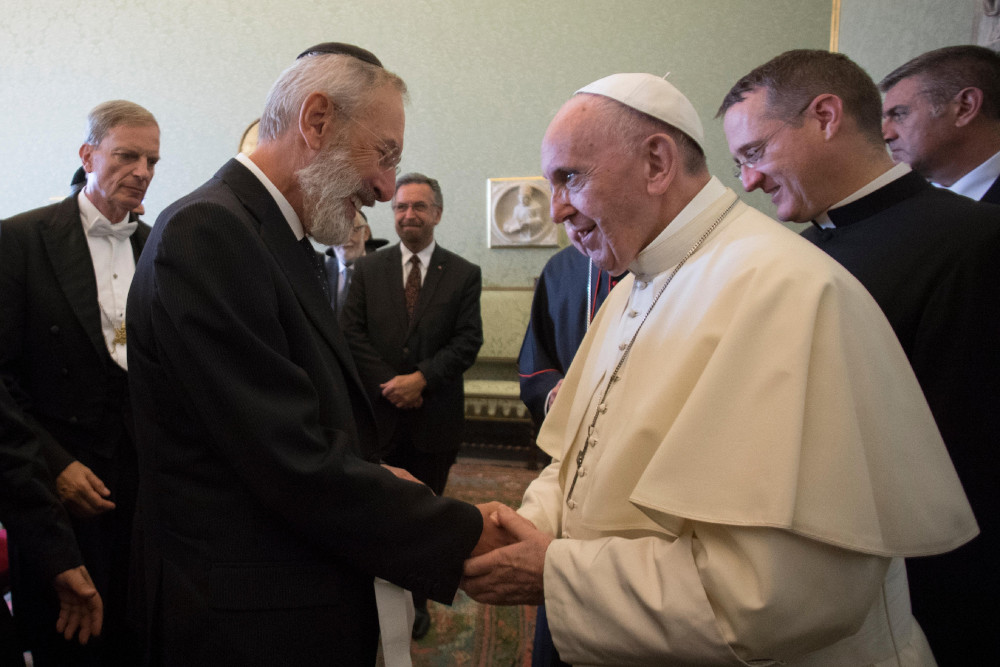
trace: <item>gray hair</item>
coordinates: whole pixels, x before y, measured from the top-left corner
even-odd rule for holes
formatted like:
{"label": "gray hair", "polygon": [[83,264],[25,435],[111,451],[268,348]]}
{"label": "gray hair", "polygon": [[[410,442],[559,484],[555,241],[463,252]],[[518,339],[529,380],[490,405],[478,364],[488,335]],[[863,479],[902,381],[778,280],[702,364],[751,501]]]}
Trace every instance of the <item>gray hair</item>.
{"label": "gray hair", "polygon": [[269,92],[259,126],[259,140],[263,142],[272,141],[297,124],[299,111],[308,96],[316,92],[324,93],[339,112],[349,117],[368,100],[372,93],[389,84],[405,97],[406,85],[400,77],[386,70],[349,55],[339,54],[326,55],[319,54],[298,59],[282,73]]}
{"label": "gray hair", "polygon": [[606,130],[611,137],[618,140],[626,152],[632,152],[638,149],[642,141],[652,134],[660,133],[667,134],[677,143],[685,173],[689,175],[697,175],[707,170],[707,161],[703,150],[699,144],[685,133],[672,125],[605,96],[587,93],[578,93],[584,95],[589,95],[597,106],[608,115]]}
{"label": "gray hair", "polygon": [[395,198],[399,188],[405,185],[416,184],[427,185],[433,193],[434,203],[438,208],[443,210],[443,197],[440,185],[438,181],[421,173],[415,172],[411,172],[402,175],[397,178],[394,192],[392,200],[395,202]]}
{"label": "gray hair", "polygon": [[923,85],[923,93],[927,95],[936,111],[952,99],[964,88],[973,87],[980,89],[983,93],[981,112],[986,118],[1000,119],[1000,54],[984,47],[972,45],[958,45],[933,50],[916,57],[888,74],[879,84],[879,88],[884,94],[904,79],[919,76]]}
{"label": "gray hair", "polygon": [[158,127],[158,123],[152,113],[140,105],[124,100],[110,100],[97,105],[88,113],[88,124],[85,144],[98,146],[111,129],[118,126],[142,126],[153,125]]}

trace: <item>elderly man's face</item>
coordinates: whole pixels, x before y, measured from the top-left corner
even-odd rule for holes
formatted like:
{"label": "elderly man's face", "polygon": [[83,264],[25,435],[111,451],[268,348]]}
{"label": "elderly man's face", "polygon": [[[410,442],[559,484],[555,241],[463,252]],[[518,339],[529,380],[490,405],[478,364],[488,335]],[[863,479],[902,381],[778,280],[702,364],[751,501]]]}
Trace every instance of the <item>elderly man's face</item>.
{"label": "elderly man's face", "polygon": [[333,246],[334,253],[343,265],[350,265],[361,256],[365,254],[365,242],[370,236],[370,231],[367,223],[360,213],[357,213],[353,223],[353,227],[350,235],[347,241],[341,245]]}
{"label": "elderly man's face", "polygon": [[936,112],[928,96],[923,93],[924,85],[923,77],[915,76],[900,81],[885,94],[883,106],[883,136],[891,152],[894,161],[909,163],[913,169],[925,177],[933,180],[941,165],[949,162],[948,144],[951,140],[951,128],[947,115],[940,110]]}
{"label": "elderly man's face", "polygon": [[79,152],[88,177],[85,193],[98,210],[112,223],[119,222],[132,210],[140,206],[154,174],[155,166],[159,159],[159,129],[155,124],[135,126],[120,125],[111,128],[98,145],[83,144]]}
{"label": "elderly man's face", "polygon": [[393,193],[397,157],[402,148],[404,125],[404,115],[401,95],[393,88],[386,86],[379,90],[346,121],[344,132],[331,140],[312,163],[296,173],[303,196],[304,226],[309,235],[324,245],[340,245],[349,238],[355,217],[362,206],[371,206],[377,201],[388,201]]}
{"label": "elderly man's face", "polygon": [[606,126],[609,112],[595,103],[593,95],[576,95],[564,105],[551,123],[543,140],[541,153],[543,173],[552,187],[551,217],[554,224],[564,223],[569,238],[576,248],[591,258],[597,266],[614,274],[623,272],[650,240],[660,222],[644,188],[643,163],[637,154],[625,150],[620,140],[608,137]]}
{"label": "elderly man's face", "polygon": [[797,127],[793,123],[771,118],[767,114],[766,90],[759,88],[745,94],[743,100],[729,108],[724,117],[724,128],[730,152],[739,167],[741,180],[746,191],[761,189],[770,196],[777,209],[777,217],[784,221],[804,222],[825,211],[829,202],[821,199],[826,189],[821,186],[825,178],[823,161],[817,157],[815,141],[820,140],[808,125]]}

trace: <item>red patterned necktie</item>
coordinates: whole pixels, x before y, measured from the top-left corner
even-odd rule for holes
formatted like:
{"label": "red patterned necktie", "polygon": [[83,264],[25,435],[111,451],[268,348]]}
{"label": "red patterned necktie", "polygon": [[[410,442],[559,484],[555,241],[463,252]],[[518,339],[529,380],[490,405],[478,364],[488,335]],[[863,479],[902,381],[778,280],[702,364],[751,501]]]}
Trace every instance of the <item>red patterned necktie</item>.
{"label": "red patterned necktie", "polygon": [[404,294],[408,317],[412,318],[419,296],[421,285],[420,259],[415,253],[409,260],[410,266],[405,285]]}

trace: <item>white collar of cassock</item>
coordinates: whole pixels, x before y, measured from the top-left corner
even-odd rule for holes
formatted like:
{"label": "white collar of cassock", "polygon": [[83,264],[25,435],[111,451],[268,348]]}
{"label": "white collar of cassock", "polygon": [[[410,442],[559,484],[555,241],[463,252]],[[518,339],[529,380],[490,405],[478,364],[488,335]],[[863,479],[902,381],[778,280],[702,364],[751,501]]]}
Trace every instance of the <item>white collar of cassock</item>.
{"label": "white collar of cassock", "polygon": [[693,241],[687,242],[687,234],[682,234],[691,221],[729,191],[716,177],[712,176],[710,180],[697,194],[660,233],[657,237],[642,250],[629,266],[629,270],[642,280],[648,280],[653,276],[669,269],[682,259],[684,253],[688,251]]}

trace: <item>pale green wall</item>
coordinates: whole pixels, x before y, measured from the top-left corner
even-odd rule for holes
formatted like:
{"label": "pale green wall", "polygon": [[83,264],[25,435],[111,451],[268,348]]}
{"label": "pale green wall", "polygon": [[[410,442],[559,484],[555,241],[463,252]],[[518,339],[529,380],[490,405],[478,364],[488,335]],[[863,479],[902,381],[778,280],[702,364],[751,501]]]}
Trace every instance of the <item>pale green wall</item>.
{"label": "pale green wall", "polygon": [[950,45],[971,43],[977,10],[982,6],[982,0],[842,0],[841,13],[839,51],[849,56],[868,71],[876,82],[900,65],[923,52]]}
{"label": "pale green wall", "polygon": [[[200,184],[235,152],[243,128],[258,115],[270,83],[301,49],[324,40],[350,41],[369,48],[409,83],[413,100],[408,112],[403,170],[421,170],[441,180],[447,207],[437,235],[443,244],[482,265],[487,285],[528,286],[552,251],[486,249],[486,180],[491,177],[539,175],[539,143],[550,118],[575,89],[604,75],[620,71],[672,72],[671,80],[687,93],[704,117],[710,166],[735,187],[720,124],[711,117],[733,80],[785,49],[828,47],[831,0],[549,0],[366,0],[362,1],[256,0],[0,0],[0,172],[0,217],[45,204],[49,197],[64,194],[74,169],[86,111],[102,100],[123,97],[147,106],[161,121],[163,159],[146,201],[151,221],[169,202]],[[383,203],[370,215],[376,235],[394,238],[388,206]],[[770,211],[766,198],[754,197],[751,201]]]}

